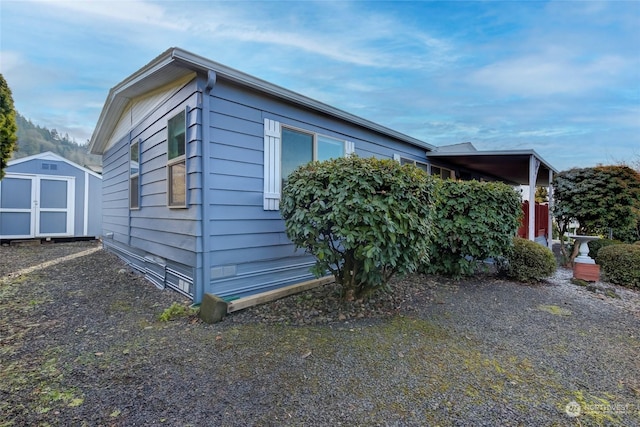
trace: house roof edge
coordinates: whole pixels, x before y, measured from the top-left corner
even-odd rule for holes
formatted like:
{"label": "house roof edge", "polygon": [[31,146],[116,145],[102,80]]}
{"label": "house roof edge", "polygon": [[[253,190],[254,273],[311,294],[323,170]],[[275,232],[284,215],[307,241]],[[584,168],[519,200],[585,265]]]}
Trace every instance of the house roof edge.
{"label": "house roof edge", "polygon": [[418,139],[342,110],[235,69],[177,47],[173,47],[166,50],[147,64],[113,87],[109,92],[89,144],[89,151],[94,154],[102,154],[110,137],[109,132],[115,124],[129,99],[126,94],[128,90],[156,73],[160,73],[171,64],[176,64],[192,71],[206,72],[212,70],[220,77],[285,100],[341,119],[428,150],[435,151],[437,147]]}

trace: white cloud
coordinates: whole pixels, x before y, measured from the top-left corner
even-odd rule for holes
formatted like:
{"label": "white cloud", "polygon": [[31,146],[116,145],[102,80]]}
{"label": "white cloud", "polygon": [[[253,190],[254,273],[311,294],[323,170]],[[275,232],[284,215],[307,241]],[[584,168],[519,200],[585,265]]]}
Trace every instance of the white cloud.
{"label": "white cloud", "polygon": [[392,16],[366,11],[357,3],[317,2],[311,16],[307,10],[305,15],[297,16],[283,8],[276,8],[272,2],[254,4],[258,10],[234,7],[229,7],[224,3],[218,3],[216,8],[208,12],[204,11],[198,23],[191,23],[198,34],[214,43],[225,40],[247,43],[248,47],[264,46],[273,52],[277,52],[275,48],[284,48],[280,55],[318,55],[327,59],[357,66],[396,69],[419,69],[451,62],[455,56],[452,48],[446,40],[435,37]]}
{"label": "white cloud", "polygon": [[141,24],[147,26],[162,27],[167,29],[178,30],[183,28],[184,22],[174,16],[169,16],[166,12],[164,7],[146,1],[136,0],[117,0],[113,1],[95,0],[83,0],[79,1],[65,0],[33,0],[47,6],[51,6],[64,12],[69,19],[80,20],[89,18],[106,21],[110,23],[125,23],[129,25]]}
{"label": "white cloud", "polygon": [[0,63],[0,68],[4,74],[11,73],[17,69],[23,67],[26,61],[25,60],[24,55],[18,52],[3,50],[0,53],[0,57],[2,60]]}
{"label": "white cloud", "polygon": [[627,62],[622,58],[615,56],[607,56],[587,61],[569,58],[562,58],[552,54],[548,55],[542,54],[522,56],[493,63],[481,68],[471,76],[470,82],[488,87],[503,95],[530,96],[546,96],[560,94],[581,94],[597,89],[605,89],[609,87],[612,79],[628,66]]}
{"label": "white cloud", "polygon": [[[541,153],[555,164],[556,152],[573,152],[582,145],[614,140],[617,145],[638,143],[640,109],[638,88],[640,61],[637,50],[640,36],[632,8],[608,2],[510,2],[504,3],[474,2],[464,5],[442,2],[255,2],[150,0],[57,1],[2,2],[2,45],[0,67],[15,93],[18,107],[38,123],[69,133],[81,141],[94,125],[109,88],[171,46],[175,45],[437,145],[471,141],[481,149],[541,148],[551,154]],[[18,31],[37,21],[26,33]]]}

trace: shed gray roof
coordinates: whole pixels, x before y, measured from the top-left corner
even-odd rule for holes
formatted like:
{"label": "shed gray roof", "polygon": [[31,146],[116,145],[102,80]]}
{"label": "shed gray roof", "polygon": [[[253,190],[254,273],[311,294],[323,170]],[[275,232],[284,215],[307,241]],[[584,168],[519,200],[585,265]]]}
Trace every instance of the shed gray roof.
{"label": "shed gray roof", "polygon": [[354,115],[239,71],[176,47],[168,49],[139,70],[119,83],[110,90],[89,145],[91,153],[102,154],[106,148],[112,132],[129,101],[134,98],[183,77],[192,72],[202,73],[206,75],[210,71],[214,71],[217,77],[231,81],[284,100],[358,125],[388,136],[402,140],[430,151],[435,150],[435,146]]}
{"label": "shed gray roof", "polygon": [[87,167],[82,166],[63,157],[50,151],[45,152],[36,154],[11,160],[7,162],[7,167],[10,166],[19,164],[34,160],[58,161],[66,163],[73,167],[81,170],[87,173],[100,179],[102,179],[101,175],[92,170]]}

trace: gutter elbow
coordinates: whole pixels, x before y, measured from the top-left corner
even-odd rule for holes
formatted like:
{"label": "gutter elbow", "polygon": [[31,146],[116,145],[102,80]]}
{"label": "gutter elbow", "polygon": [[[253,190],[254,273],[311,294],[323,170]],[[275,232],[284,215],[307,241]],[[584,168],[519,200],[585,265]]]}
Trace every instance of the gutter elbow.
{"label": "gutter elbow", "polygon": [[217,79],[217,75],[215,71],[211,70],[208,70],[207,83],[205,89],[206,93],[210,93],[213,88],[215,84]]}

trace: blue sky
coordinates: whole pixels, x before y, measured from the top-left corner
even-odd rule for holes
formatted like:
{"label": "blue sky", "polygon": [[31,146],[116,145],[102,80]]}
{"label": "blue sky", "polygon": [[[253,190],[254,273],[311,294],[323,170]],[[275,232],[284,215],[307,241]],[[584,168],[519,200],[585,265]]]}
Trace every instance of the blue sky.
{"label": "blue sky", "polygon": [[91,136],[109,89],[171,46],[177,46],[438,146],[470,141],[480,150],[533,149],[558,170],[640,160],[640,1],[495,1],[474,2],[260,1],[50,1],[2,0],[0,7],[0,70],[12,90],[16,109],[37,124],[59,130],[83,144]]}

